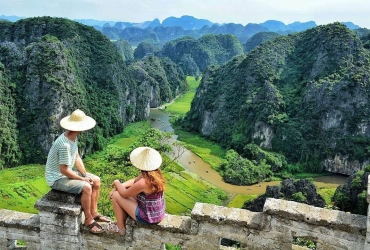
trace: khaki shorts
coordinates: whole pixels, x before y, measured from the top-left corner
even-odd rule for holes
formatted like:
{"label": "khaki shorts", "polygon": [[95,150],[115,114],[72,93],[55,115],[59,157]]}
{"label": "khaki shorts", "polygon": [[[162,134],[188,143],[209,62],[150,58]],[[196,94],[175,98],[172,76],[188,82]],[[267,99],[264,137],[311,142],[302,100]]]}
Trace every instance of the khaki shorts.
{"label": "khaki shorts", "polygon": [[[82,191],[84,184],[85,186],[85,181],[79,180],[70,179],[66,177],[56,180],[54,183],[51,187],[52,189],[62,191],[69,193],[76,194],[80,194]],[[86,176],[91,177],[92,177],[95,175],[88,173],[87,172]],[[76,171],[74,172],[80,176],[82,176],[80,172]]]}

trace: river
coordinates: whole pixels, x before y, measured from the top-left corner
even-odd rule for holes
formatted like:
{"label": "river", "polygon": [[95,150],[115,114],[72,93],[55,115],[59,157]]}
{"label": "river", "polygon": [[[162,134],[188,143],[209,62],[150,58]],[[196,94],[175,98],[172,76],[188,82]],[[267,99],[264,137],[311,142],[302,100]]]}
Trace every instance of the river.
{"label": "river", "polygon": [[[264,194],[267,186],[279,185],[281,181],[261,182],[259,184],[248,186],[240,186],[229,184],[223,181],[219,173],[210,167],[210,165],[204,162],[199,156],[188,150],[177,159],[178,163],[187,170],[198,175],[199,177],[229,193],[236,194]],[[174,131],[169,120],[169,115],[160,109],[152,108],[149,116],[151,127],[167,132],[174,132]],[[324,176],[313,178],[315,184],[317,188],[324,187],[336,187],[342,184],[347,180],[347,176],[333,174],[329,176]],[[176,135],[173,140],[176,140]]]}

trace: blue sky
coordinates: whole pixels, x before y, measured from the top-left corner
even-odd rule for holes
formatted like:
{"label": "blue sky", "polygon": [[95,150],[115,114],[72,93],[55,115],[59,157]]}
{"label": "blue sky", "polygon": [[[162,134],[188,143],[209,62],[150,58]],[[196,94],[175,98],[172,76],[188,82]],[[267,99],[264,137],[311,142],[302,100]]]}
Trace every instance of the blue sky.
{"label": "blue sky", "polygon": [[64,17],[72,19],[92,19],[108,21],[116,21],[139,22],[148,21],[157,18],[162,22],[166,18],[171,16],[180,17],[183,15],[190,15],[200,19],[206,19],[216,23],[239,23],[243,25],[250,23],[261,23],[268,20],[278,20],[288,24],[297,21],[303,22],[310,21],[315,21],[317,25],[330,23],[336,21],[345,22],[350,21],[362,27],[370,28],[370,0],[0,0],[0,15],[13,15],[27,17],[43,16]]}

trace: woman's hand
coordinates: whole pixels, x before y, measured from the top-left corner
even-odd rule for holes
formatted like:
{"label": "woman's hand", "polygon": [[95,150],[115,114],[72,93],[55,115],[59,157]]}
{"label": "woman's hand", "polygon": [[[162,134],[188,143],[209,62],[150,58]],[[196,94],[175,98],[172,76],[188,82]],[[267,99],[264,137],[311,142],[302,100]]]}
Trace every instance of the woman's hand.
{"label": "woman's hand", "polygon": [[111,188],[116,188],[117,186],[117,185],[121,184],[119,180],[114,180],[112,184],[111,183]]}
{"label": "woman's hand", "polygon": [[115,192],[118,190],[114,187],[114,189],[113,187],[108,196],[109,198],[109,200],[111,200],[114,193]]}

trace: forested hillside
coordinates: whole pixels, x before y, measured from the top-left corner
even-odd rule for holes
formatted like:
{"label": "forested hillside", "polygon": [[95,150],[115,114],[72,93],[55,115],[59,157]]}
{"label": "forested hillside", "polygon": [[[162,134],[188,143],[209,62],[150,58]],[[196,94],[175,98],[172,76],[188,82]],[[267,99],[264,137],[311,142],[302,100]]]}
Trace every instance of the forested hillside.
{"label": "forested hillside", "polygon": [[186,75],[199,75],[205,68],[210,65],[220,65],[226,62],[235,56],[244,54],[242,45],[238,39],[233,35],[206,35],[198,39],[191,37],[186,37],[167,42],[160,51],[156,53],[157,56],[162,57],[167,57],[180,66]]}
{"label": "forested hillside", "polygon": [[275,38],[279,36],[279,34],[274,32],[260,32],[254,35],[250,38],[243,44],[245,54],[246,53],[247,53],[259,45],[264,42]]}
{"label": "forested hillside", "polygon": [[[151,103],[160,104],[168,101],[185,89],[185,77],[180,69],[167,62],[160,63],[154,62],[157,72],[145,72],[145,67],[141,68],[147,76],[140,79],[132,75],[133,70],[129,69],[123,61],[123,56],[130,57],[123,51],[120,56],[112,42],[100,32],[91,27],[62,18],[40,17],[20,20],[14,23],[8,22],[0,22],[0,79],[1,83],[0,90],[1,95],[0,110],[0,150],[1,168],[26,163],[44,163],[49,149],[53,141],[62,131],[59,124],[61,118],[71,113],[74,109],[79,108],[97,120],[97,126],[92,130],[84,133],[80,136],[81,152],[85,153],[101,149],[105,145],[107,138],[121,132],[126,123],[144,119],[148,116]],[[143,64],[152,64],[150,60]]]}
{"label": "forested hillside", "polygon": [[260,45],[245,56],[237,56],[225,65],[208,67],[204,73],[201,84],[192,103],[191,109],[182,122],[189,129],[200,133],[220,143],[227,148],[233,148],[243,156],[249,155],[249,149],[245,148],[247,144],[253,143],[264,149],[282,154],[292,163],[299,163],[308,171],[319,171],[323,169],[333,172],[348,174],[354,173],[369,163],[370,151],[369,147],[370,141],[369,119],[370,111],[370,54],[355,33],[342,24],[334,23],[316,27],[294,35],[281,36]]}
{"label": "forested hillside", "polygon": [[8,164],[12,165],[17,163],[20,155],[18,144],[18,137],[16,113],[15,98],[15,85],[10,82],[9,78],[8,71],[5,70],[4,65],[0,63],[0,156],[0,166]]}

